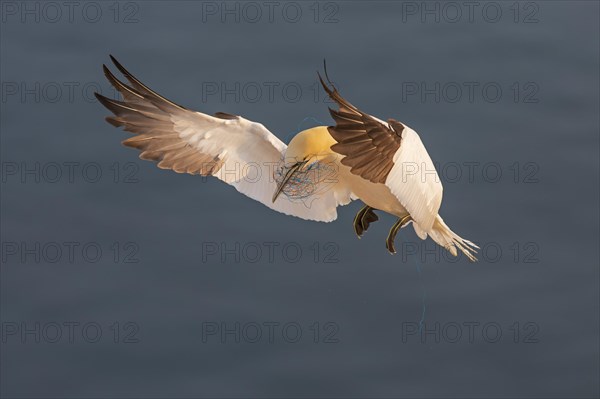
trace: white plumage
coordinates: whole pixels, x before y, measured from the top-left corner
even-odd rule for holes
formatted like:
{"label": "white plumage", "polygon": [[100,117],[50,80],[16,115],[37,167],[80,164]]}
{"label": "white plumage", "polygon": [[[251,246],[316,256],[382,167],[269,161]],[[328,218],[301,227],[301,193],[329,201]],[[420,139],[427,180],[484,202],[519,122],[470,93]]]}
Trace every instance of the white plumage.
{"label": "white plumage", "polygon": [[[390,231],[385,245],[394,254],[394,239],[398,230],[412,222],[417,235],[424,240],[428,236],[457,256],[457,248],[473,261],[475,245],[452,232],[438,214],[442,199],[443,188],[432,161],[418,135],[413,129],[393,119],[386,122],[361,111],[341,97],[333,85],[321,81],[325,90],[338,105],[339,110],[330,110],[337,125],[328,127],[322,126],[299,132],[287,146],[260,123],[253,122],[239,116],[221,113],[212,116],[184,108],[157,94],[139,81],[111,56],[114,63],[131,84],[122,83],[104,66],[105,75],[123,96],[124,101],[112,100],[97,94],[99,101],[115,114],[106,120],[135,134],[123,144],[142,150],[139,158],[157,161],[159,167],[181,173],[211,175],[234,187],[240,192],[276,211],[309,220],[329,222],[337,218],[337,207],[358,198],[366,204],[355,218],[354,227],[359,238],[378,217],[373,211],[380,210],[397,216],[398,220]],[[332,178],[324,178],[318,173],[336,171]],[[308,194],[296,196],[289,194],[303,191]]]}
{"label": "white plumage", "polygon": [[222,181],[235,187],[238,191],[276,211],[304,219],[329,223],[337,218],[336,206],[350,203],[350,191],[343,189],[341,185],[336,185],[319,195],[318,201],[311,201],[309,209],[307,201],[297,200],[271,201],[272,194],[276,189],[276,183],[273,175],[276,168],[281,167],[287,148],[285,144],[260,123],[253,122],[241,117],[233,119],[221,119],[197,112],[186,111],[177,117],[173,117],[174,129],[182,140],[186,141],[200,152],[222,159],[223,166],[212,175]]}

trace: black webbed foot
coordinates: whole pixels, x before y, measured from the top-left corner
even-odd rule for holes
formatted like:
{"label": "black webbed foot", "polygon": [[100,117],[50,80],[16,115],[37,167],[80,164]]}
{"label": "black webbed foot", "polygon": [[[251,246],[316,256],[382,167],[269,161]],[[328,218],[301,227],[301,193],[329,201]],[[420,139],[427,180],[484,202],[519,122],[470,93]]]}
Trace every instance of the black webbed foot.
{"label": "black webbed foot", "polygon": [[394,245],[394,241],[398,231],[404,225],[411,220],[410,214],[406,216],[398,219],[391,229],[386,240],[386,247],[391,254],[395,254],[396,252]]}

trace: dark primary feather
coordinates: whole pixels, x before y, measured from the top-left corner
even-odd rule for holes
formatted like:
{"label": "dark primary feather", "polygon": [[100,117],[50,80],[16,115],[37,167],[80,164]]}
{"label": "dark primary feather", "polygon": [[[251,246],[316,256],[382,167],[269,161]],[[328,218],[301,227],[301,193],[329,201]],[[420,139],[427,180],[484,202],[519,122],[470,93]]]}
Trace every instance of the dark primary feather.
{"label": "dark primary feather", "polygon": [[401,123],[393,119],[389,119],[387,126],[369,115],[361,111],[342,97],[329,78],[325,66],[325,74],[328,85],[318,72],[318,77],[324,89],[332,100],[338,104],[339,110],[329,109],[331,115],[337,125],[328,127],[328,131],[337,142],[330,149],[344,156],[340,162],[351,168],[351,172],[375,183],[385,183],[388,175],[394,165],[393,158],[400,146],[404,127]]}
{"label": "dark primary feather", "polygon": [[123,101],[111,99],[96,93],[95,94],[100,103],[110,110],[114,115],[106,118],[109,123],[117,127],[123,126],[125,130],[135,135],[123,141],[124,145],[139,149],[141,159],[157,161],[160,168],[173,170],[179,173],[213,175],[222,167],[222,161],[216,156],[202,153],[181,138],[175,129],[172,117],[193,112],[163,97],[146,86],[122,66],[114,57],[110,56],[113,62],[131,84],[130,86],[117,79],[111,71],[103,64],[103,70],[108,80],[119,92],[123,97]]}

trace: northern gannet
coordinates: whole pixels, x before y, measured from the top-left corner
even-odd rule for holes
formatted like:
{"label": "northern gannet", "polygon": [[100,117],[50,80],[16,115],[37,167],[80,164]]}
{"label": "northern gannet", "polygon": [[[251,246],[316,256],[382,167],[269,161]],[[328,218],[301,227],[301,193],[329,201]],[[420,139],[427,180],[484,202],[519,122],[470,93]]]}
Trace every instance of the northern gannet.
{"label": "northern gannet", "polygon": [[429,236],[456,257],[458,247],[471,261],[475,261],[476,245],[452,232],[438,213],[441,204],[443,188],[432,161],[417,133],[405,124],[393,119],[384,121],[363,112],[341,97],[325,72],[327,83],[319,76],[321,84],[338,109],[329,109],[335,122],[335,126],[318,126],[298,133],[287,146],[260,123],[253,122],[240,116],[219,112],[213,116],[187,109],[170,101],[148,88],[124,68],[114,57],[109,57],[131,85],[126,84],[117,79],[104,64],[103,69],[108,81],[122,94],[123,102],[94,93],[99,101],[115,115],[106,118],[107,122],[134,134],[122,144],[141,150],[140,158],[156,161],[159,168],[185,173],[213,176],[233,186],[240,192],[274,210],[304,219],[329,222],[337,218],[337,207],[359,198],[365,205],[354,218],[354,230],[359,238],[378,218],[374,211],[383,211],[398,217],[386,240],[386,247],[390,253],[395,253],[394,240],[398,230],[412,223],[417,236],[424,240]]}

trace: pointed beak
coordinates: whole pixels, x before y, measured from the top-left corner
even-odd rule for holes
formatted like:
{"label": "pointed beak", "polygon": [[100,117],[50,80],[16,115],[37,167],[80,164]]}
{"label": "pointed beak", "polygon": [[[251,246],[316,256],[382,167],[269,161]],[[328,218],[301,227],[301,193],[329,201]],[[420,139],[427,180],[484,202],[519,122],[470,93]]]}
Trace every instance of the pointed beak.
{"label": "pointed beak", "polygon": [[272,198],[272,202],[274,203],[281,193],[290,179],[294,174],[305,162],[298,162],[289,168],[286,173],[280,184],[278,185],[274,194]]}

